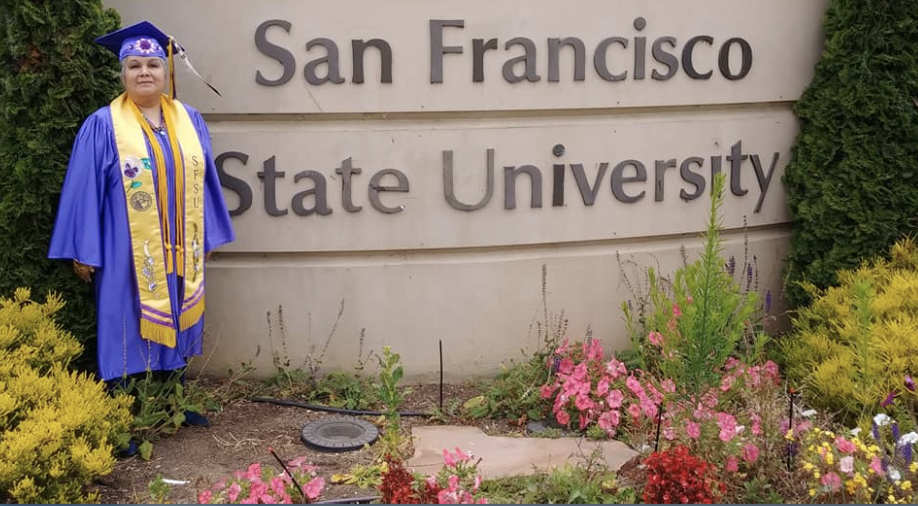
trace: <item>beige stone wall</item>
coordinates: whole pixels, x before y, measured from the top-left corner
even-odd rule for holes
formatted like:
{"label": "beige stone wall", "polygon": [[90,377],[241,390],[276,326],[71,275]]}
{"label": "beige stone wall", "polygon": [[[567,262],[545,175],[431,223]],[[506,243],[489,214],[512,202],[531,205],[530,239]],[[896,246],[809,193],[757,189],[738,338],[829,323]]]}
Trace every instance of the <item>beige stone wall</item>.
{"label": "beige stone wall", "polygon": [[[503,361],[537,346],[536,322],[543,319],[541,273],[546,266],[549,312],[564,313],[572,340],[582,338],[588,330],[610,348],[627,346],[619,305],[646,292],[638,271],[650,265],[670,274],[682,261],[681,247],[694,259],[708,206],[712,171],[719,169],[734,179],[725,204],[726,254],[757,263],[751,289],[775,291],[775,310],[780,310],[781,266],[790,229],[781,179],[797,129],[791,107],[811,78],[820,50],[823,0],[795,2],[754,0],[549,2],[392,0],[384,2],[206,1],[144,3],[109,0],[127,23],[148,18],[185,45],[196,68],[224,94],[219,98],[181,69],[178,95],[207,116],[216,154],[226,154],[221,167],[236,186],[224,192],[232,209],[247,201],[238,188],[251,189],[250,207],[234,218],[238,241],[222,249],[208,267],[208,370],[217,374],[252,358],[263,376],[271,373],[271,350],[286,351],[294,365],[322,349],[344,306],[322,365],[347,370],[357,358],[361,332],[364,352],[390,345],[402,354],[409,376],[428,379],[437,373],[437,340],[443,340],[446,374],[450,379],[494,373]],[[303,76],[308,62],[326,56],[322,46],[306,51],[306,43],[319,37],[333,40],[339,49],[341,83],[309,84]],[[352,40],[384,39],[392,48],[392,83],[383,83],[378,52],[369,49],[363,84],[353,82]],[[523,53],[519,46],[503,49],[514,36],[534,41],[536,82],[508,83],[503,74],[504,62]],[[259,51],[255,33],[263,22],[278,19],[290,24],[267,29],[266,40],[292,54],[296,71],[285,84],[264,87],[255,77],[276,81],[283,73],[282,64]],[[719,52],[730,38],[742,38],[751,48],[752,66],[742,79],[728,80],[719,66]],[[549,82],[549,38],[579,37],[586,49],[583,81],[574,80],[573,49],[561,51],[558,82]],[[431,20],[463,20],[464,27],[443,28],[443,43],[464,51],[443,56],[442,83],[432,83]],[[667,48],[680,59],[679,71],[666,81],[651,77],[668,69],[653,57],[653,44],[662,37],[676,38]],[[525,166],[541,180],[540,206],[534,205],[530,175],[515,177],[515,208],[510,209],[505,171]],[[628,77],[616,83],[603,79],[593,56],[604,39],[615,36],[628,41],[609,45],[604,66]],[[457,200],[472,205],[486,196],[488,153],[493,157],[492,197],[477,210],[463,211],[451,206],[444,191],[451,185]],[[713,71],[709,80],[692,79],[683,66],[681,49],[696,36],[709,36],[714,43],[699,42],[690,56],[698,73]],[[482,57],[482,82],[473,82],[474,39],[498,38],[498,47]],[[742,66],[739,41],[730,46],[727,73],[735,76]],[[644,79],[637,79],[635,47],[645,43]],[[362,171],[351,174],[349,197],[344,190],[344,160]],[[373,177],[388,168],[403,175],[401,191],[373,190],[400,185],[395,174]],[[445,151],[452,160],[452,179],[444,174]],[[283,307],[285,333],[282,338],[277,318],[278,307]],[[323,195],[328,213],[305,214],[318,206]],[[647,26],[634,28],[640,16]]]}

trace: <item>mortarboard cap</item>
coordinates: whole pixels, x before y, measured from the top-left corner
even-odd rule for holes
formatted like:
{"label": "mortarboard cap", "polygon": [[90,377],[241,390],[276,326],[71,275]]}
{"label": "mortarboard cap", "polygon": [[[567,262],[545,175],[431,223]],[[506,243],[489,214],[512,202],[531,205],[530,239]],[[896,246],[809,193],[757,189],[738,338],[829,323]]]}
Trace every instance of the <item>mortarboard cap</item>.
{"label": "mortarboard cap", "polygon": [[167,60],[167,49],[171,42],[174,51],[178,53],[178,45],[168,36],[148,21],[142,21],[97,38],[96,42],[113,52],[120,60],[128,56],[156,56]]}

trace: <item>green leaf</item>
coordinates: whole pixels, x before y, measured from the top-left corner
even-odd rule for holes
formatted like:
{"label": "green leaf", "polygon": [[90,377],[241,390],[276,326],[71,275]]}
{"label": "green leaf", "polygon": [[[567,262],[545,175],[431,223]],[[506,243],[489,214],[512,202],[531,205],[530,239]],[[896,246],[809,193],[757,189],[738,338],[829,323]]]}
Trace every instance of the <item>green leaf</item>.
{"label": "green leaf", "polygon": [[142,183],[139,181],[132,181],[130,185],[130,189],[134,189],[138,188],[142,186]]}
{"label": "green leaf", "polygon": [[153,449],[153,444],[148,440],[144,440],[139,447],[139,453],[141,458],[145,461],[149,461],[152,455]]}

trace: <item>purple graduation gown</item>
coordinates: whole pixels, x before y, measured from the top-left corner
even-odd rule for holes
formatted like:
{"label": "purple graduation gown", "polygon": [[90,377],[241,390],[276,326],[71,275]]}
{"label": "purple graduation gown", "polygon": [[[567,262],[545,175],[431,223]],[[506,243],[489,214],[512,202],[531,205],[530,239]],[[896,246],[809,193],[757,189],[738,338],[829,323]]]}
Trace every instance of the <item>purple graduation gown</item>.
{"label": "purple graduation gown", "polygon": [[[104,381],[149,370],[174,370],[184,367],[188,358],[202,353],[203,319],[187,330],[178,332],[176,348],[170,348],[141,338],[139,331],[140,308],[132,255],[126,203],[110,111],[107,105],[86,118],[75,140],[60,200],[48,255],[51,259],[73,259],[96,268],[93,277],[97,306],[99,374]],[[208,128],[199,112],[186,105],[202,146],[206,162],[204,198],[204,253],[235,239],[215,166]],[[168,209],[170,222],[175,224],[174,165],[168,133],[154,134],[161,146],[166,165],[169,204],[159,210]],[[184,291],[174,270],[167,278],[175,327],[179,328],[178,317]],[[148,142],[147,149],[155,168],[155,161]],[[175,244],[175,229],[173,225],[171,243]],[[160,185],[154,169],[154,185]]]}

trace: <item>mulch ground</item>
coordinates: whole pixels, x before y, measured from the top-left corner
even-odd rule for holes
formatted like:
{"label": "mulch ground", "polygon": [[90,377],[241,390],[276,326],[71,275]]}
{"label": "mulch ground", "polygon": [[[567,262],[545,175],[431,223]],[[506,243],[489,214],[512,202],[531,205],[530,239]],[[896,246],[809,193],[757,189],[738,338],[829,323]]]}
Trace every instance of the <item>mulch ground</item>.
{"label": "mulch ground", "polygon": [[[305,424],[328,415],[327,413],[298,408],[251,402],[245,398],[224,404],[222,411],[209,414],[210,426],[205,428],[190,427],[181,429],[177,434],[155,442],[152,458],[147,462],[135,457],[119,460],[111,474],[98,480],[94,485],[103,503],[150,503],[149,485],[158,475],[167,479],[187,481],[186,485],[174,485],[166,500],[175,503],[195,503],[198,492],[239,470],[244,470],[254,462],[278,467],[268,450],[269,446],[286,461],[304,454],[312,464],[319,466],[319,475],[325,478],[327,486],[321,499],[332,499],[375,496],[376,490],[364,490],[351,485],[331,484],[331,475],[347,472],[354,464],[369,464],[374,461],[371,449],[339,453],[326,453],[308,448],[300,440],[300,432]],[[439,404],[439,385],[419,385],[414,387],[401,410],[408,411],[433,411]],[[508,422],[491,420],[471,420],[451,417],[440,422],[477,426],[489,434],[523,433],[521,429]],[[462,402],[481,393],[475,385],[444,385],[444,406],[449,406],[456,398]],[[402,426],[409,428],[415,425],[438,423],[424,418],[407,417],[402,419]]]}

